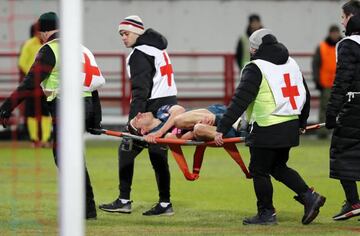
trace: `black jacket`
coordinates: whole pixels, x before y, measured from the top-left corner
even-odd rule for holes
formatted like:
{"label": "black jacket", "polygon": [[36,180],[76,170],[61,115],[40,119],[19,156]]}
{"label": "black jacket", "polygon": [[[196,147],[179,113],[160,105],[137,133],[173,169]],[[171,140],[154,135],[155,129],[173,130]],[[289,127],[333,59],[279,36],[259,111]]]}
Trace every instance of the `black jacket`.
{"label": "black jacket", "polygon": [[[139,50],[135,49],[130,58],[129,62],[131,78],[130,77],[131,84],[132,100],[130,106],[129,121],[139,112],[145,112],[150,111],[154,113],[162,106],[168,104],[177,104],[176,96],[172,96],[159,98],[150,100],[153,83],[153,78],[156,72],[156,69],[154,63],[154,57],[147,54]],[[163,50],[167,48],[167,42],[166,38],[159,33],[152,29],[148,29],[143,34],[139,36],[136,42],[133,47],[144,45],[152,46],[157,48]]]}
{"label": "black jacket", "polygon": [[[252,131],[246,139],[246,144],[253,147],[267,147],[271,148],[282,147],[289,147],[298,145],[299,141],[299,127],[306,127],[306,122],[309,115],[310,105],[310,95],[304,79],[304,84],[307,94],[306,101],[299,119],[278,124],[266,127],[259,127],[255,121]],[[242,72],[241,80],[236,90],[231,102],[218,127],[216,131],[226,134],[232,125],[255,99],[258,93],[262,79],[262,74],[259,68],[255,64],[251,63],[251,64],[246,65]],[[251,58],[252,60],[259,59],[265,60],[277,65],[281,65],[287,62],[289,55],[287,48],[282,44],[277,42],[274,36],[264,36],[263,42],[254,56]]]}
{"label": "black jacket", "polygon": [[[360,45],[352,40],[346,39],[339,43],[338,48],[338,57],[335,80],[333,85],[329,102],[327,106],[326,117],[327,123],[332,120],[335,122],[337,117],[337,126],[334,130],[330,150],[330,177],[339,179],[360,180],[360,94],[349,100],[347,92],[360,92]],[[349,19],[346,31],[346,35],[360,35],[360,16],[354,16]]]}

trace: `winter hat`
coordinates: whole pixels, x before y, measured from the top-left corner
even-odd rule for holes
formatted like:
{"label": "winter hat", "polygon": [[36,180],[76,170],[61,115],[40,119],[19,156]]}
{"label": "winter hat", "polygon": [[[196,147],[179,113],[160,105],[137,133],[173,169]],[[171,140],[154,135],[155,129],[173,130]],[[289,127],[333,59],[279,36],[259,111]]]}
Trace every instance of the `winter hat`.
{"label": "winter hat", "polygon": [[58,24],[57,26],[58,18],[56,14],[57,13],[52,12],[49,12],[45,13],[40,16],[38,21],[39,25],[39,31],[43,32],[48,31],[50,31],[58,29]]}
{"label": "winter hat", "polygon": [[144,26],[142,21],[140,17],[136,15],[132,15],[127,17],[122,21],[121,21],[118,28],[118,30],[119,34],[121,30],[129,31],[137,34],[142,35],[144,32]]}
{"label": "winter hat", "polygon": [[263,37],[270,34],[271,35],[272,35],[272,31],[269,29],[264,28],[262,29],[256,30],[256,31],[252,33],[249,39],[250,43],[250,47],[255,49],[259,49],[259,47],[263,42]]}

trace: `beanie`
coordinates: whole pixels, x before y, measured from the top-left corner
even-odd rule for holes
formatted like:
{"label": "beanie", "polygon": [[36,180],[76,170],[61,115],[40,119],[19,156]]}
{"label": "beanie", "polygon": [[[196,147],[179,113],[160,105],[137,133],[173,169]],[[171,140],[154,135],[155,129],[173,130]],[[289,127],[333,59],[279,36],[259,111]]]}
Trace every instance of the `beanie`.
{"label": "beanie", "polygon": [[132,15],[127,17],[122,21],[121,21],[118,28],[118,30],[119,34],[121,30],[129,31],[135,33],[139,35],[142,35],[144,32],[144,26],[142,21],[140,17],[136,15]]}
{"label": "beanie", "polygon": [[40,16],[38,21],[39,25],[39,31],[43,32],[48,31],[50,31],[58,29],[57,22],[58,22],[58,18],[56,14],[57,13],[52,12],[49,12],[45,13]]}
{"label": "beanie", "polygon": [[270,29],[266,29],[265,28],[257,30],[256,31],[252,33],[249,39],[250,43],[250,48],[259,49],[259,47],[263,42],[263,37],[267,35],[272,35],[272,31]]}

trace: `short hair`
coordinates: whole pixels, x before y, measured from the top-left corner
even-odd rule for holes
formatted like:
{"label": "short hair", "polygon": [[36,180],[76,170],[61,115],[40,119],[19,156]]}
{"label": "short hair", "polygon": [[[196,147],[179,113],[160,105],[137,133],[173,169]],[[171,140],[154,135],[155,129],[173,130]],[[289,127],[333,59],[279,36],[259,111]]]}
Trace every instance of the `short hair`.
{"label": "short hair", "polygon": [[336,25],[331,25],[329,28],[329,33],[338,32],[340,32],[340,28]]}
{"label": "short hair", "polygon": [[259,15],[257,14],[252,14],[248,17],[249,23],[250,23],[254,21],[258,21],[261,22],[261,19]]}
{"label": "short hair", "polygon": [[343,11],[346,16],[347,16],[351,15],[349,14],[356,15],[360,14],[360,1],[358,0],[350,0],[342,6]]}

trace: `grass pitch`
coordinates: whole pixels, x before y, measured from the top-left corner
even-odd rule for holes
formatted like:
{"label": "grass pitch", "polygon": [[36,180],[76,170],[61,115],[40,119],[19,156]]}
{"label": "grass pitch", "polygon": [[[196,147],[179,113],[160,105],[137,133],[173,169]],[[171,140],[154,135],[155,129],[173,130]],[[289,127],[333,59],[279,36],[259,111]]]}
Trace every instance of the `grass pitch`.
{"label": "grass pitch", "polygon": [[[300,223],[303,212],[302,206],[292,199],[295,194],[274,179],[274,202],[277,212],[279,224],[275,226],[242,226],[242,218],[256,214],[256,202],[251,180],[247,180],[240,169],[222,148],[210,148],[206,151],[200,178],[194,182],[186,181],[171,155],[169,160],[172,176],[171,189],[173,206],[176,213],[171,217],[145,217],[140,214],[151,207],[158,199],[154,174],[146,151],[137,157],[132,192],[133,212],[129,215],[107,213],[98,210],[98,220],[86,222],[86,235],[230,235],[360,235],[360,223],[357,218],[335,223],[330,217],[338,212],[345,198],[339,182],[328,177],[329,169],[329,141],[320,141],[304,136],[301,146],[292,149],[289,165],[298,171],[310,186],[314,186],[317,191],[326,196],[327,200],[318,217],[312,224],[304,226]],[[32,149],[28,143],[0,143],[0,235],[58,235],[57,202],[57,172],[50,149]],[[117,147],[119,142],[109,141],[88,141],[86,155],[87,165],[92,181],[97,204],[111,202],[118,196]],[[239,147],[246,164],[249,160],[249,151],[242,143]],[[185,147],[186,157],[192,156],[193,147]],[[188,159],[189,165],[192,166],[192,160]]]}

